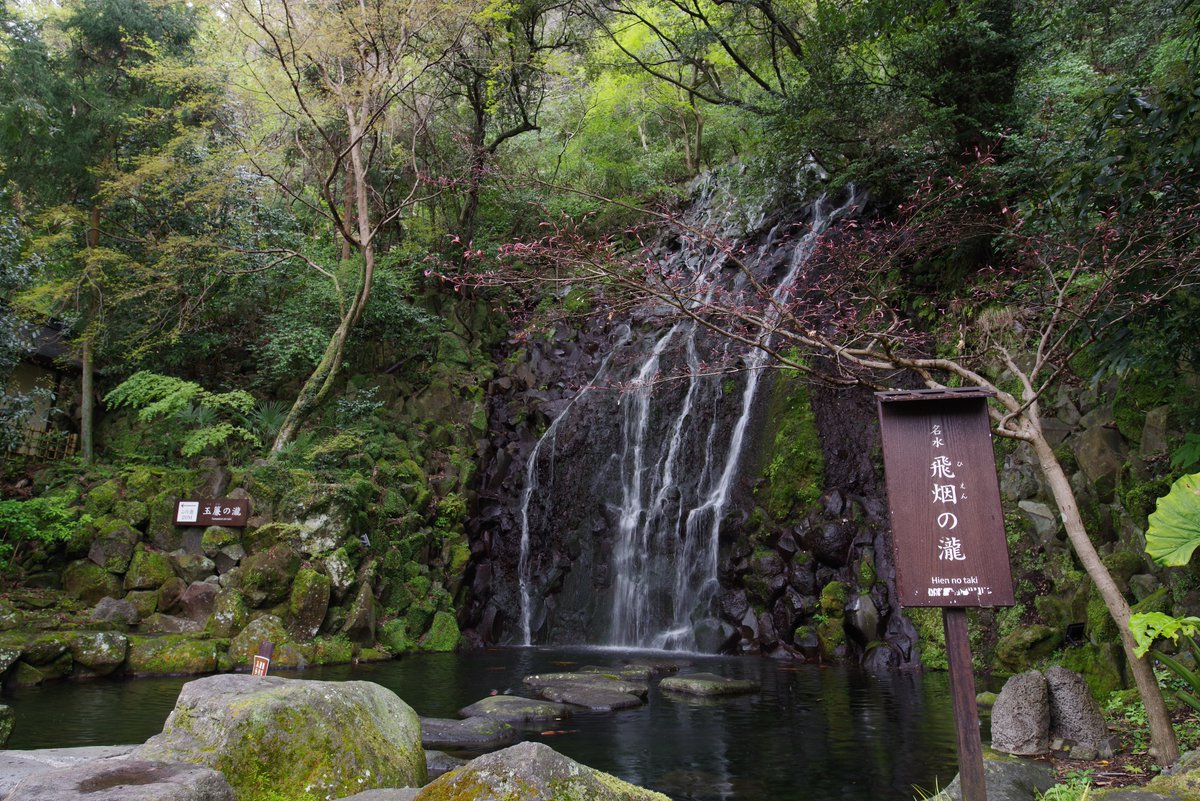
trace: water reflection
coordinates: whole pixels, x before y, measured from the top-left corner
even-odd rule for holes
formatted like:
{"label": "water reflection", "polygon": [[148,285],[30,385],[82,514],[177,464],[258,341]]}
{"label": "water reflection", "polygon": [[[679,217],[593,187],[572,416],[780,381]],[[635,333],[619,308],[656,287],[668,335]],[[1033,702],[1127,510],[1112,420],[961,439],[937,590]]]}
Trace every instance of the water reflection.
{"label": "water reflection", "polygon": [[[879,676],[838,669],[746,658],[689,657],[689,669],[755,679],[763,685],[759,694],[710,702],[653,691],[646,707],[610,714],[579,714],[562,723],[525,732],[526,739],[541,740],[574,759],[684,801],[797,801],[815,799],[854,801],[913,798],[913,787],[945,786],[955,773],[954,738],[946,675],[909,673]],[[18,717],[10,748],[36,748],[140,742],[159,731],[184,679],[147,679],[132,681],[102,681],[19,690],[6,698]],[[525,648],[458,655],[423,655],[376,665],[320,668],[293,675],[325,680],[366,679],[391,688],[424,716],[453,717],[458,709],[494,691],[520,691],[522,677],[531,673],[575,669],[584,665],[619,665],[624,654],[610,651]]]}

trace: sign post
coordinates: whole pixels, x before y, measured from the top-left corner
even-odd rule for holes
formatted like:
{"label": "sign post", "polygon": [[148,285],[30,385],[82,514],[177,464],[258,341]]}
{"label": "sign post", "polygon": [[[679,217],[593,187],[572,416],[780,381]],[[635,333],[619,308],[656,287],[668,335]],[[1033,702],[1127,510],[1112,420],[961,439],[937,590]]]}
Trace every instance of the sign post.
{"label": "sign post", "polygon": [[249,499],[227,498],[220,499],[191,499],[177,501],[173,524],[177,526],[189,527],[196,526],[206,527],[212,525],[231,527],[245,527],[252,511]]}
{"label": "sign post", "polygon": [[268,671],[274,648],[274,644],[269,641],[261,641],[258,653],[252,659],[252,668],[251,675],[258,677],[266,676]]}
{"label": "sign post", "polygon": [[971,388],[876,393],[892,525],[897,594],[902,607],[942,607],[960,763],[960,779],[964,801],[987,801],[966,612],[967,607],[1011,606],[1015,603],[987,410],[988,391]]}

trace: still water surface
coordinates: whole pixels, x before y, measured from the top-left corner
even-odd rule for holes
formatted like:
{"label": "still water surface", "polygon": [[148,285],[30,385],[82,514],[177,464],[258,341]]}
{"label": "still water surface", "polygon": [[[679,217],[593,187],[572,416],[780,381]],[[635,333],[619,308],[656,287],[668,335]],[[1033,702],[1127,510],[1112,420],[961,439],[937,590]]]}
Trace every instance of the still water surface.
{"label": "still water surface", "polygon": [[[652,654],[645,657],[684,664],[683,672],[705,671],[760,681],[762,693],[717,701],[699,701],[652,691],[647,706],[609,714],[582,714],[526,732],[525,739],[540,740],[580,762],[684,801],[903,801],[914,798],[914,789],[946,785],[956,772],[953,722],[946,674],[901,673],[879,676],[849,670],[750,658],[698,657]],[[392,689],[424,717],[455,717],[456,710],[494,691],[520,693],[522,676],[538,672],[570,670],[586,665],[619,665],[631,655],[626,651],[526,648],[459,654],[415,655],[387,663],[319,668],[284,675],[326,680],[367,679]],[[159,731],[185,678],[89,682],[20,690],[2,699],[14,708],[18,722],[8,748],[21,749],[142,742]]]}

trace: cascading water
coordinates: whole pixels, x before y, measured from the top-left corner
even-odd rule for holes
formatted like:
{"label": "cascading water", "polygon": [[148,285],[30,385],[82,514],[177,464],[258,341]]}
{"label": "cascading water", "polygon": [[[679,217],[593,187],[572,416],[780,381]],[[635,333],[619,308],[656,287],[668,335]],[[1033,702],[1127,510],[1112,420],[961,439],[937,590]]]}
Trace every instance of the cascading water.
{"label": "cascading water", "polygon": [[[547,529],[582,528],[587,512],[578,512],[582,495],[604,510],[602,533],[583,537],[612,543],[595,549],[591,562],[594,583],[573,593],[582,607],[568,623],[564,617],[551,637],[557,641],[586,639],[616,646],[695,651],[716,649],[724,638],[715,608],[718,591],[718,548],[722,523],[727,514],[768,354],[754,345],[739,353],[729,340],[715,338],[692,319],[632,335],[627,328],[585,387],[593,399],[577,405],[584,392],[575,395],[536,442],[526,464],[517,517],[520,533],[517,575],[521,640],[529,645],[548,618],[569,614],[542,599],[557,569],[545,559],[535,568],[537,540],[545,541]],[[820,234],[858,203],[853,195],[836,209],[823,199],[812,205],[810,228],[802,239],[779,241],[780,225],[771,230],[748,262],[776,264],[773,294],[761,313],[762,327],[750,335],[766,345],[779,321],[778,307],[809,259]],[[722,248],[682,248],[670,256],[663,270],[683,270],[695,286],[707,288],[696,304],[701,307],[717,292],[740,294],[750,303],[754,289],[740,272],[733,281],[722,273],[729,260]],[[537,475],[555,476],[555,451],[561,447],[578,454],[585,439],[603,458],[586,478],[553,490]],[[618,419],[620,429],[607,456],[594,445],[599,435],[588,426],[611,426]],[[710,362],[729,363],[736,360],[744,367],[735,375],[712,371]],[[705,217],[694,221],[696,228],[710,228],[713,204],[697,203]],[[567,429],[575,445],[559,443],[560,427],[569,416],[577,419]]]}

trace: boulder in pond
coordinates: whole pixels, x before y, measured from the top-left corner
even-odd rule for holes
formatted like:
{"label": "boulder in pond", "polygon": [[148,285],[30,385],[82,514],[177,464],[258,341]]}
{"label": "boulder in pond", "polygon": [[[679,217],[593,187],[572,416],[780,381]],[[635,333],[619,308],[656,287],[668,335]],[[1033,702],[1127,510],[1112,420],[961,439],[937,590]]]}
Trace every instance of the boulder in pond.
{"label": "boulder in pond", "polygon": [[420,723],[414,711],[391,691],[368,681],[329,682],[243,675],[216,675],[185,684],[163,730],[133,752],[133,758],[184,762],[212,767],[224,774],[239,796],[251,796],[265,784],[283,798],[310,795],[334,798],[373,788],[420,786],[426,779],[425,755],[420,743]]}
{"label": "boulder in pond", "polygon": [[140,760],[103,759],[33,774],[22,780],[7,797],[7,801],[235,801],[234,789],[218,771],[203,766]]}
{"label": "boulder in pond", "polygon": [[557,801],[562,798],[577,801],[669,801],[668,797],[659,793],[643,789],[569,759],[542,743],[524,742],[506,749],[476,758],[460,769],[441,776],[420,790],[413,801]]}
{"label": "boulder in pond", "polygon": [[448,749],[480,752],[512,744],[517,740],[517,732],[511,725],[493,717],[471,717],[464,720],[429,718],[420,718],[423,747],[427,749]]}
{"label": "boulder in pond", "polygon": [[78,632],[73,635],[70,644],[70,649],[77,672],[81,666],[89,676],[104,676],[112,673],[125,662],[129,647],[128,639],[123,633],[111,632]]}
{"label": "boulder in pond", "polygon": [[1049,749],[1049,727],[1050,723],[1049,690],[1045,676],[1037,671],[1029,671],[1010,677],[997,697],[992,711],[991,724],[993,750],[1021,756],[1032,756],[1046,753]]}
{"label": "boulder in pond", "polygon": [[710,673],[696,673],[666,677],[660,683],[660,689],[672,692],[705,697],[734,695],[758,692],[761,686],[755,681],[734,679]]}
{"label": "boulder in pond", "polygon": [[498,695],[485,698],[458,711],[463,718],[483,717],[515,724],[528,722],[552,720],[570,716],[570,707],[564,704],[507,695]]}

